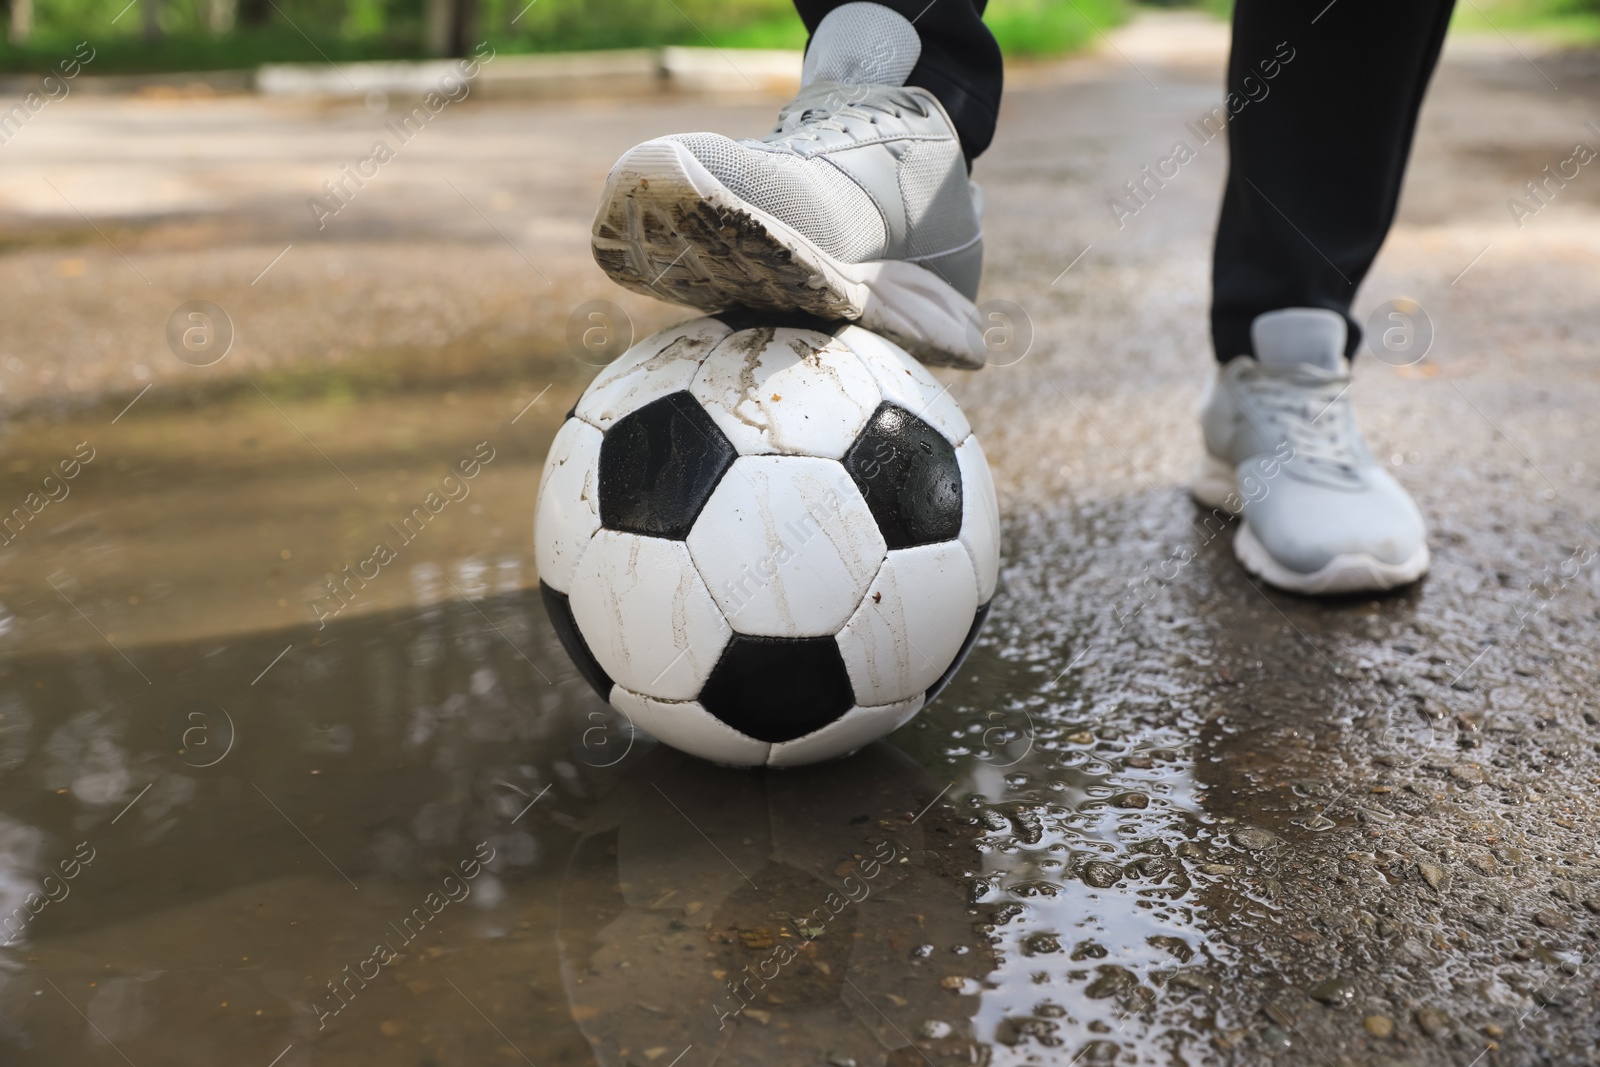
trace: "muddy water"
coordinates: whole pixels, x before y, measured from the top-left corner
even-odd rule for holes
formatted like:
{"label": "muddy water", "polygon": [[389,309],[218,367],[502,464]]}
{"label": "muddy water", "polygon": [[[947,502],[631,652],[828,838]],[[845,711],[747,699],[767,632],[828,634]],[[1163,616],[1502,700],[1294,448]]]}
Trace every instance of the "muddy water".
{"label": "muddy water", "polygon": [[[1466,798],[1489,758],[1435,700],[1463,664],[1418,654],[1451,593],[1430,610],[1422,592],[1322,609],[1272,595],[1241,579],[1222,537],[1178,491],[1010,510],[1003,591],[987,633],[957,684],[907,729],[842,763],[780,773],[721,770],[655,746],[595,699],[563,655],[531,587],[527,529],[539,460],[576,384],[548,391],[465,391],[451,398],[381,393],[341,406],[325,397],[253,396],[20,425],[7,491],[23,496],[51,459],[93,439],[94,455],[12,546],[0,695],[0,904],[13,921],[0,980],[0,1034],[12,1063],[548,1064],[1225,1062],[1338,1044],[1374,1064],[1390,1049],[1422,1064],[1481,1049],[1541,996],[1582,995],[1550,980],[1582,965],[1583,889],[1552,897],[1589,867],[1581,813],[1567,820],[1570,875],[1490,898],[1475,888],[1443,927],[1425,863],[1456,887],[1500,862],[1527,871],[1527,838]],[[1433,941],[1488,907],[1543,934],[1453,956]],[[413,530],[410,505],[476,458],[470,491]],[[1147,601],[1130,593],[1125,576],[1187,545],[1185,571]],[[326,584],[377,540],[396,550],[368,583]],[[1476,987],[1430,1035],[1418,991]],[[1504,696],[1502,721],[1540,721],[1546,701]],[[1562,677],[1582,660],[1548,642],[1534,653]],[[1364,1012],[1399,1022],[1382,1043],[1358,1028]],[[1583,1034],[1542,1011],[1543,1041]]]}
{"label": "muddy water", "polygon": [[[533,478],[551,425],[478,396],[444,403],[412,450],[370,443],[384,426],[420,424],[408,397],[371,400],[330,433],[322,401],[248,402],[202,419],[172,409],[36,428],[23,436],[44,458],[92,435],[95,455],[14,546],[29,565],[8,571],[7,665],[0,679],[4,913],[14,917],[0,992],[4,1039],[19,1063],[391,1062],[462,1063],[850,1062],[1016,1060],[1068,1043],[1092,1057],[1143,1046],[1160,984],[1205,991],[1226,953],[1208,945],[1194,880],[1174,851],[1205,829],[1189,748],[1201,703],[1180,714],[1067,671],[1048,678],[990,638],[951,693],[897,738],[835,765],[785,772],[724,771],[655,747],[593,698],[562,654],[529,585],[525,532]],[[501,442],[467,498],[471,551],[444,513],[409,545],[384,517],[449,467],[411,456],[474,456],[478,432]],[[328,573],[375,536],[403,553],[333,616],[308,622],[308,603],[341,603],[295,572]],[[206,476],[173,454],[208,442]],[[392,473],[363,459],[368,450],[408,464]],[[1197,1036],[1210,1024],[1179,1010]],[[151,528],[183,535],[153,545]]]}
{"label": "muddy water", "polygon": [[[1207,691],[1151,653],[1113,664],[1077,654],[1108,639],[1090,582],[1074,622],[1031,632],[1030,612],[1053,613],[1019,573],[969,668],[943,700],[895,738],[836,765],[784,772],[723,771],[658,748],[595,700],[563,655],[538,605],[526,535],[537,471],[554,425],[582,383],[566,380],[544,392],[515,388],[436,394],[178,396],[13,426],[6,491],[21,500],[51,467],[70,489],[15,535],[4,585],[6,665],[0,679],[0,790],[9,935],[0,1004],[5,1043],[20,1063],[392,1062],[645,1064],[679,1062],[1047,1062],[1063,1048],[1091,1063],[1122,1053],[1148,1062],[1207,1041],[1217,1025],[1207,1001],[1233,955],[1208,916],[1257,906],[1250,893],[1207,893],[1234,852],[1195,772],[1195,741],[1213,706]],[[421,526],[412,508],[435,489],[448,501]],[[394,548],[393,561],[356,572],[376,541]],[[1060,551],[1018,543],[1011,556],[1060,560]],[[1179,647],[1210,647],[1198,620]]]}

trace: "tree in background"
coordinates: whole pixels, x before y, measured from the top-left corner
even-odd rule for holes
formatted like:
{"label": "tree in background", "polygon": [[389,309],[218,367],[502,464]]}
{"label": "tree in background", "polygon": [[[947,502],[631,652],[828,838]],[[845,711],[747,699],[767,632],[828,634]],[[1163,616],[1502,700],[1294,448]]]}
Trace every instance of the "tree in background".
{"label": "tree in background", "polygon": [[[468,55],[485,40],[502,54],[655,47],[676,45],[797,49],[806,36],[790,0],[132,0],[0,0],[5,36],[0,41],[0,71],[49,71],[74,42],[92,40],[97,50],[95,74],[246,69],[262,63],[348,61]],[[1057,55],[1091,42],[1100,27],[1114,25],[1124,17],[1126,0],[988,0],[986,19],[1007,54]],[[1498,14],[1504,4],[1600,4],[1600,0],[1477,0]]]}
{"label": "tree in background", "polygon": [[428,0],[427,17],[427,50],[431,55],[445,57],[462,57],[476,45],[477,0]]}
{"label": "tree in background", "polygon": [[271,20],[273,13],[271,5],[267,0],[239,0],[238,7],[238,23],[244,27],[257,28],[265,25]]}
{"label": "tree in background", "polygon": [[238,0],[208,0],[206,8],[208,30],[215,36],[222,36],[232,32],[237,19],[238,7]]}
{"label": "tree in background", "polygon": [[19,46],[27,44],[32,35],[33,23],[33,0],[10,0],[8,17],[8,40],[13,45]]}

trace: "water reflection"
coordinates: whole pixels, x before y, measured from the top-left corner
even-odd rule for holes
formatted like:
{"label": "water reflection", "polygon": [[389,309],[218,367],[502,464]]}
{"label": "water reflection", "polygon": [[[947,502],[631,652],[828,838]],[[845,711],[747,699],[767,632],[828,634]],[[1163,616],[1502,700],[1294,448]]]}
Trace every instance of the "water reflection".
{"label": "water reflection", "polygon": [[982,859],[963,876],[997,960],[984,986],[974,1028],[992,1064],[1189,1062],[1203,1059],[1217,1024],[1212,996],[1233,962],[1233,948],[1218,935],[1230,918],[1209,893],[1234,852],[1195,772],[1196,738],[1213,711],[1212,642],[1203,604],[1216,566],[1231,567],[1231,559],[1201,560],[1189,587],[1169,591],[1162,603],[1134,616],[1112,610],[1143,558],[1158,558],[1181,533],[1187,501],[1135,500],[1125,507],[1164,510],[1145,538],[1103,536],[1104,527],[1128,528],[1127,517],[1088,510],[1021,515],[1014,524],[1006,598],[954,696],[924,714],[957,781],[947,798],[980,829]]}
{"label": "water reflection", "polygon": [[849,759],[816,767],[761,772],[721,769],[661,748],[634,762],[600,803],[568,864],[561,889],[559,930],[563,978],[572,1012],[602,1066],[667,1061],[692,1046],[697,1063],[901,1063],[894,1053],[960,1054],[965,1061],[978,982],[992,962],[984,944],[974,942],[967,902],[947,872],[973,862],[969,835],[951,826],[945,810],[932,805],[941,788],[912,758],[881,742]]}
{"label": "water reflection", "polygon": [[250,1062],[367,1064],[418,1048],[435,1064],[479,1064],[522,1053],[542,1063],[653,1063],[692,1044],[733,1063],[780,1055],[882,1065],[943,1048],[969,1060],[976,994],[993,961],[957,875],[977,865],[973,826],[953,818],[941,781],[887,743],[826,767],[777,772],[725,771],[657,747],[592,697],[551,634],[536,594],[514,591],[472,600],[450,594],[520,581],[504,567],[451,575],[423,566],[412,572],[419,608],[232,640],[143,647],[139,662],[156,684],[145,686],[114,651],[14,654],[0,670],[1,746],[9,769],[0,783],[0,901],[13,909],[45,896],[46,876],[83,845],[92,851],[59,901],[44,904],[0,953],[0,1043],[9,1064]]}
{"label": "water reflection", "polygon": [[[230,641],[146,647],[139,655],[152,686],[130,675],[117,653],[13,654],[0,671],[0,811],[0,905],[28,916],[0,953],[0,1041],[28,1063],[239,1061],[245,1054],[267,1062],[293,1043],[282,1064],[311,1063],[325,1051],[339,1062],[379,1062],[392,1042],[457,1043],[439,1062],[472,1062],[507,1043],[441,979],[439,960],[486,955],[500,962],[471,969],[493,975],[515,957],[519,989],[556,984],[549,958],[529,960],[543,878],[589,802],[578,723],[591,702],[548,631],[537,598],[514,592],[473,601],[435,594],[420,609]],[[550,1049],[549,1009],[501,1019],[510,1040]],[[490,583],[516,588],[516,567],[462,569],[456,585],[484,595]],[[396,957],[376,975],[367,961],[386,938]],[[465,882],[462,861],[480,863],[464,896],[443,875]],[[448,587],[443,575],[418,568],[416,584]],[[503,998],[505,986],[493,983],[468,995]],[[81,859],[71,880],[58,868]]]}
{"label": "water reflection", "polygon": [[[1256,978],[1254,931],[1278,927],[1293,823],[1326,807],[1313,795],[1276,790],[1286,773],[1322,789],[1317,764],[1348,728],[1325,694],[1335,679],[1251,587],[1221,550],[1202,552],[1181,582],[1122,626],[1107,608],[1124,577],[1162,544],[1101,537],[1095,513],[1071,512],[1018,521],[1010,585],[967,669],[941,700],[893,738],[836,764],[780,771],[723,770],[659,747],[593,697],[559,647],[518,566],[415,566],[410,575],[416,608],[250,637],[141,647],[148,687],[115,652],[14,653],[0,671],[0,904],[30,914],[0,955],[0,1060],[25,1064],[371,1063],[668,1065],[778,1063],[882,1065],[1201,1062],[1242,1021],[1223,1017],[1230,982]],[[1186,502],[1142,502],[1166,510],[1150,541],[1182,535]],[[1247,1051],[1275,1038],[1251,1020]],[[87,848],[70,881],[61,866]]]}
{"label": "water reflection", "polygon": [[[1185,995],[1214,986],[1219,951],[1209,943],[1197,911],[1193,878],[1184,857],[1203,815],[1189,760],[1186,719],[1127,699],[1099,709],[1076,680],[1043,700],[1047,706],[1033,713],[1033,747],[1017,759],[1017,741],[989,750],[957,709],[936,709],[933,714],[950,731],[952,753],[971,750],[952,797],[983,828],[982,861],[969,875],[968,890],[997,953],[996,967],[986,981],[976,1028],[981,1039],[992,1043],[993,1063],[1057,1062],[1063,1052],[1084,1062],[1110,1062],[1125,1053],[1133,1063],[1156,1057],[1156,1041],[1182,1043]],[[1038,678],[992,657],[979,667],[994,698],[1038,689]]]}
{"label": "water reflection", "polygon": [[64,904],[45,911],[9,951],[0,1007],[11,1046],[35,1064],[284,1056],[282,1064],[383,1062],[397,1048],[422,1048],[437,1063],[476,1063],[520,1053],[541,1062],[665,1064],[691,1046],[717,1062],[909,1063],[926,1057],[1005,1062],[1150,1047],[1161,997],[1207,984],[1214,950],[1197,934],[1181,847],[1200,816],[1185,745],[1199,707],[1173,688],[1155,697],[1101,666],[1059,677],[1061,632],[1019,649],[1030,604],[1015,602],[955,687],[913,727],[845,762],[779,772],[724,771],[655,746],[587,693],[515,568],[420,566],[410,572],[417,608],[249,638],[141,648],[145,687],[112,652],[14,656],[0,678],[8,772],[0,797],[18,822],[7,884],[30,893],[40,872],[87,839],[99,853]]}

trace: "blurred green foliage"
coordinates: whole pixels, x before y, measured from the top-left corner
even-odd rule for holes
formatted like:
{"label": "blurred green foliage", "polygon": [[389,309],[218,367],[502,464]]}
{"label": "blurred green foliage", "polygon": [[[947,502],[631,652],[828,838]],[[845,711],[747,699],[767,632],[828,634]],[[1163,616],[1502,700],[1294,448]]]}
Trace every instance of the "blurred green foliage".
{"label": "blurred green foliage", "polygon": [[[50,70],[78,41],[89,40],[98,52],[88,69],[94,73],[244,68],[262,63],[419,57],[425,53],[426,0],[237,0],[232,30],[212,33],[218,0],[140,0],[125,9],[126,0],[34,0],[33,32],[26,45],[0,44],[0,73]],[[477,0],[473,40],[487,40],[502,53],[566,51],[671,45],[782,48],[802,48],[806,34],[788,0],[532,0]],[[1058,55],[1090,44],[1098,32],[1126,18],[1128,0],[990,0],[985,18],[1008,55]],[[157,3],[156,36],[149,33],[146,7]]]}
{"label": "blurred green foliage", "polygon": [[1062,54],[1092,43],[1098,31],[1122,23],[1129,13],[1129,5],[1120,0],[991,0],[986,7],[985,19],[1006,55],[1042,56]]}
{"label": "blurred green foliage", "polygon": [[[1474,0],[1456,3],[1451,24],[1451,32],[1531,34],[1563,44],[1592,44],[1600,41],[1600,0]],[[1193,0],[1194,5],[1223,19],[1231,18],[1234,0]],[[1147,4],[1156,0],[1142,0]]]}
{"label": "blurred green foliage", "polygon": [[742,47],[801,47],[806,35],[788,0],[632,0],[585,0],[580,5],[567,0],[524,0],[484,0],[495,11],[486,14],[479,32],[515,51],[578,50],[653,46],[665,44]]}
{"label": "blurred green foliage", "polygon": [[[0,74],[49,71],[83,39],[98,50],[92,73],[250,68],[261,63],[420,57],[426,53],[427,0],[138,0],[125,8],[128,0],[33,0],[33,30],[26,45],[7,44],[0,33]],[[477,0],[472,39],[487,40],[502,53],[567,51],[671,45],[778,48],[802,48],[806,33],[786,0],[518,0]],[[1092,44],[1097,32],[1127,19],[1134,0],[989,0],[985,18],[1008,56],[1046,56],[1063,54]],[[1456,6],[1454,31],[1536,33],[1570,43],[1600,42],[1600,0],[1476,0]],[[1232,0],[1139,0],[1152,7],[1197,7],[1224,19],[1231,15]],[[219,3],[234,9],[230,31],[213,33]],[[20,0],[0,0],[1,13]],[[157,5],[153,24],[147,17],[150,4]]]}
{"label": "blurred green foliage", "polygon": [[1458,3],[1452,21],[1452,31],[1485,32],[1532,33],[1568,44],[1589,44],[1600,41],[1600,0],[1476,0],[1476,3]]}
{"label": "blurred green foliage", "polygon": [[94,59],[83,67],[84,73],[96,75],[180,71],[205,71],[253,68],[265,62],[322,62],[325,58],[344,61],[422,57],[423,49],[418,38],[373,36],[364,38],[318,37],[314,45],[291,29],[271,27],[258,30],[240,31],[216,37],[178,32],[150,42],[135,35],[38,35],[26,49],[0,44],[0,73],[45,73],[55,71],[60,60],[72,55],[75,42],[88,40],[96,50]]}

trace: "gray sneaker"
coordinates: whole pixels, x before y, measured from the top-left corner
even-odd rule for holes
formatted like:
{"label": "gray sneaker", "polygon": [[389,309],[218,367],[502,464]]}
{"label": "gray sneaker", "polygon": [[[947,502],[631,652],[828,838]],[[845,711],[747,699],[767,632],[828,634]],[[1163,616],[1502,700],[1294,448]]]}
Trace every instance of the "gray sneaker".
{"label": "gray sneaker", "polygon": [[1423,519],[1411,497],[1371,455],[1356,428],[1348,396],[1351,369],[1344,353],[1346,326],[1341,316],[1326,309],[1284,309],[1259,316],[1251,326],[1256,357],[1238,356],[1221,368],[1205,400],[1201,416],[1206,453],[1191,492],[1201,504],[1244,514],[1233,551],[1247,570],[1275,586],[1309,596],[1381,591],[1415,581],[1427,570],[1430,560]]}
{"label": "gray sneaker", "polygon": [[974,302],[983,261],[978,198],[951,121],[939,102],[924,89],[902,86],[921,52],[916,31],[903,16],[877,4],[854,3],[835,9],[819,25],[807,53],[802,92],[781,112],[776,130],[761,139],[734,140],[712,133],[679,134],[648,141],[627,152],[611,170],[592,232],[595,261],[615,280],[629,289],[711,312],[735,306],[853,321],[896,342],[927,364],[982,367],[982,350],[968,339],[977,318]]}

